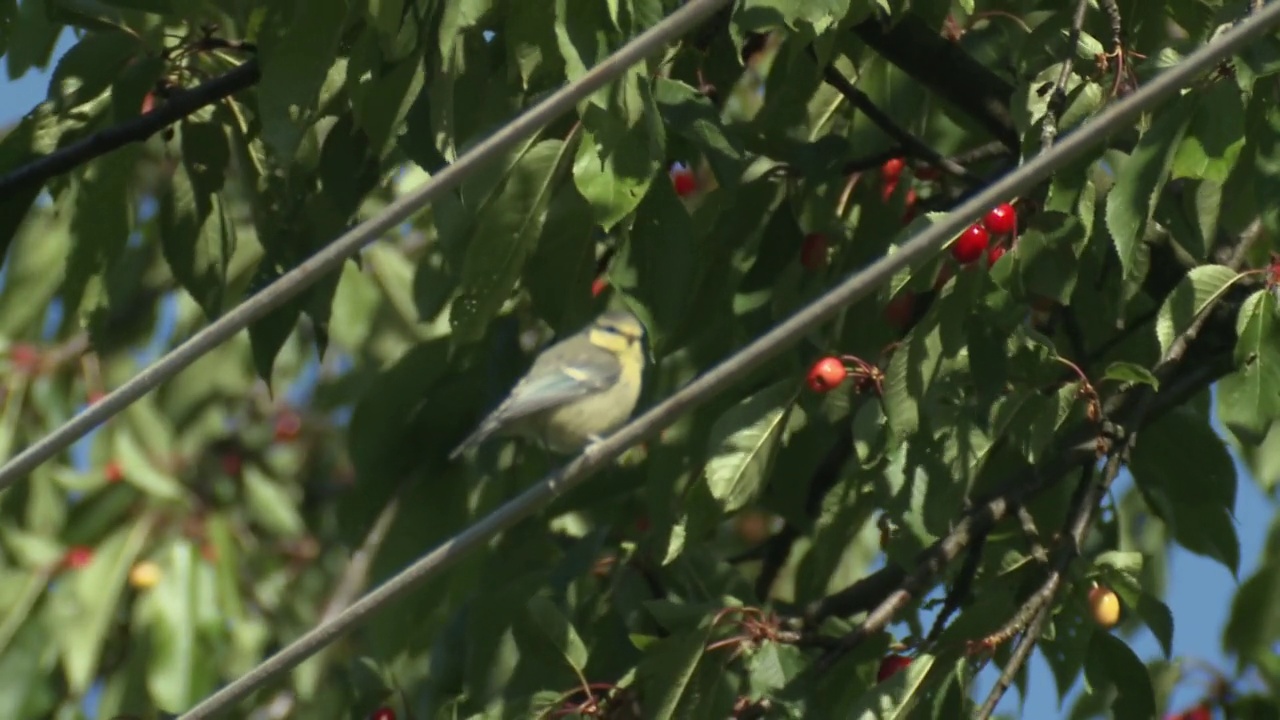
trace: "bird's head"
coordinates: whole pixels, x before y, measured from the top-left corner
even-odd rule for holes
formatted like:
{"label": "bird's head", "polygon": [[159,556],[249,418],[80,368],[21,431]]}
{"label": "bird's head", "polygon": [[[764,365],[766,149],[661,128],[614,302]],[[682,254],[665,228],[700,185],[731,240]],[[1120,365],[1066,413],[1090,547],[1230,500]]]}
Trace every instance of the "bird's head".
{"label": "bird's head", "polygon": [[635,348],[643,339],[645,332],[644,327],[634,315],[624,310],[611,310],[600,315],[589,328],[589,339],[592,344],[616,353]]}

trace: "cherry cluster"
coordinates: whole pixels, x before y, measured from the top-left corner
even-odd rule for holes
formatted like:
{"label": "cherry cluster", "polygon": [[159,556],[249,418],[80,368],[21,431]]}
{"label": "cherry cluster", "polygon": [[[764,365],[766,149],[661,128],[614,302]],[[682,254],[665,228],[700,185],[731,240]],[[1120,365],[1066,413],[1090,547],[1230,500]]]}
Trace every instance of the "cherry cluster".
{"label": "cherry cluster", "polygon": [[[956,261],[963,265],[967,265],[976,261],[988,250],[993,235],[999,238],[1016,234],[1018,220],[1015,208],[1009,203],[1003,203],[989,210],[981,221],[970,226],[951,244],[951,254]],[[988,266],[994,265],[1006,251],[1005,245],[1000,240],[988,253]]]}

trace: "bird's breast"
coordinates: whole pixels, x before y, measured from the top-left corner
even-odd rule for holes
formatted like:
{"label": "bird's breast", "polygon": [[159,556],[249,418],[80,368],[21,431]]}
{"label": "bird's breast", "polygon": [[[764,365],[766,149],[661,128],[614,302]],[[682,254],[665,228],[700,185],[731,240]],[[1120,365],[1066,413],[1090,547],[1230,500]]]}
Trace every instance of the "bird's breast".
{"label": "bird's breast", "polygon": [[630,418],[639,396],[640,385],[638,381],[634,381],[624,372],[618,383],[608,390],[588,396],[549,411],[543,424],[544,442],[551,451],[563,454],[572,454],[581,450],[592,436],[603,436],[611,433],[623,425]]}

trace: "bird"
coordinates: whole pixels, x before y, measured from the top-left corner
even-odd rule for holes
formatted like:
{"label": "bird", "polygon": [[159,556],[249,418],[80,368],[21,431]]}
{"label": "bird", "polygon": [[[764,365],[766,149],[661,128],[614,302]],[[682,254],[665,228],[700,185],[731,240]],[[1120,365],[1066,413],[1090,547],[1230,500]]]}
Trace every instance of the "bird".
{"label": "bird", "polygon": [[448,455],[451,461],[498,433],[516,435],[537,441],[554,453],[572,455],[623,425],[630,417],[639,399],[645,362],[644,326],[630,311],[609,309],[577,333],[545,349],[499,405]]}

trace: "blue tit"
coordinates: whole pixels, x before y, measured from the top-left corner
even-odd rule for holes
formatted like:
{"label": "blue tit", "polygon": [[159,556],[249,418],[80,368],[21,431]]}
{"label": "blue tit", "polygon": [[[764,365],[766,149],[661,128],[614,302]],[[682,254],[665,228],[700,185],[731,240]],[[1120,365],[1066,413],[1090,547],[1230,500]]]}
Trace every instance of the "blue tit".
{"label": "blue tit", "polygon": [[451,460],[497,433],[519,435],[539,442],[554,453],[573,454],[622,426],[633,413],[640,394],[645,355],[643,346],[644,328],[635,316],[625,311],[607,311],[578,333],[549,347],[538,356],[529,370],[508,395],[450,455]]}

